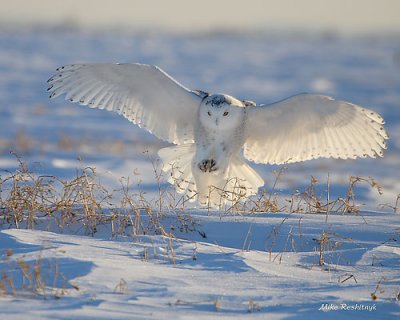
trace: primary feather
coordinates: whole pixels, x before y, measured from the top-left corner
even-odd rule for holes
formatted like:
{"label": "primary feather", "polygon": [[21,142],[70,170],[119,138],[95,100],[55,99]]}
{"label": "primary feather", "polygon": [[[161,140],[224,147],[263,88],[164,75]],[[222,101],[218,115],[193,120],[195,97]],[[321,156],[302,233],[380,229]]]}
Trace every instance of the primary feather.
{"label": "primary feather", "polygon": [[79,64],[58,68],[58,73],[49,79],[51,99],[65,93],[67,100],[91,107],[116,112],[160,138],[176,145],[158,151],[164,163],[164,170],[177,191],[185,194],[188,201],[198,200],[203,205],[220,206],[227,202],[235,203],[257,193],[258,188],[264,184],[263,179],[245,161],[243,157],[258,163],[283,164],[325,157],[345,159],[349,158],[382,156],[388,138],[382,117],[374,111],[343,101],[337,101],[330,97],[319,95],[301,94],[270,105],[259,105],[249,100],[241,101],[225,94],[210,95],[202,91],[190,91],[158,67],[140,64]]}

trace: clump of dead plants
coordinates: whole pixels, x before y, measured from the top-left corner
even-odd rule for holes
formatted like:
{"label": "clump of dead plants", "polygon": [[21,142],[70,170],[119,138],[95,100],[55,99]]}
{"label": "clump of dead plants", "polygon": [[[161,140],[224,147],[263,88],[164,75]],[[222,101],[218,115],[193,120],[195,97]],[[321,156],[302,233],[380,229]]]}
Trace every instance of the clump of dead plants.
{"label": "clump of dead plants", "polygon": [[58,258],[42,258],[41,250],[36,257],[32,259],[28,259],[22,255],[15,255],[11,249],[6,249],[3,256],[3,260],[0,264],[2,268],[0,276],[0,296],[7,295],[11,295],[15,297],[24,296],[24,297],[39,296],[45,298],[53,298],[58,299],[67,294],[68,290],[79,290],[79,287],[69,282],[59,267],[59,262]]}
{"label": "clump of dead plants", "polygon": [[[167,193],[162,188],[160,180],[158,180],[159,192],[159,198],[153,203],[149,202],[140,188],[140,184],[132,186],[128,178],[121,178],[121,187],[117,190],[107,190],[100,182],[93,167],[87,167],[77,170],[75,177],[69,180],[64,180],[52,175],[37,175],[17,156],[18,168],[13,172],[5,172],[0,177],[0,224],[7,224],[13,227],[35,229],[38,223],[56,226],[61,229],[76,225],[84,229],[84,233],[94,235],[100,228],[109,228],[113,237],[122,236],[130,236],[134,238],[144,234],[160,234],[173,237],[172,231],[176,228],[187,231],[193,228],[194,223],[189,214],[165,201],[164,198],[169,199],[171,193]],[[169,224],[168,231],[164,226],[163,220],[171,215],[172,211],[175,220]],[[119,200],[115,202],[116,194]],[[158,175],[156,179],[162,179]]]}
{"label": "clump of dead plants", "polygon": [[[69,180],[64,180],[52,175],[36,175],[22,159],[17,156],[18,166],[14,172],[4,172],[0,176],[0,223],[8,224],[17,228],[29,228],[34,229],[38,222],[45,221],[60,228],[77,224],[83,228],[86,234],[94,235],[100,226],[110,228],[113,236],[126,235],[134,237],[144,234],[158,234],[173,236],[173,230],[188,231],[194,230],[195,223],[185,206],[185,198],[179,195],[173,187],[164,187],[160,164],[156,161],[152,161],[158,189],[158,198],[151,202],[145,198],[145,194],[141,189],[140,183],[133,185],[128,178],[121,178],[121,187],[117,190],[107,190],[99,181],[94,167],[84,167],[78,170],[75,177]],[[275,173],[275,177],[270,190],[264,190],[259,195],[245,201],[239,197],[231,197],[238,200],[223,209],[222,213],[249,213],[267,212],[310,213],[359,213],[359,207],[355,199],[355,187],[362,183],[367,184],[381,193],[381,188],[372,178],[350,177],[346,195],[335,198],[331,197],[329,175],[326,185],[326,192],[323,196],[317,191],[318,181],[312,176],[310,183],[302,192],[297,191],[292,194],[289,199],[283,199],[277,190],[277,185],[286,167],[282,167]],[[167,229],[164,222],[167,217],[169,227]],[[171,221],[171,212],[173,216],[175,221]],[[115,198],[119,199],[116,203]]]}
{"label": "clump of dead plants", "polygon": [[331,193],[331,182],[328,174],[326,183],[323,187],[324,191],[321,193],[321,185],[319,181],[312,176],[308,185],[301,191],[298,190],[292,193],[290,197],[279,201],[279,197],[277,197],[277,185],[286,167],[281,167],[275,174],[275,178],[270,191],[264,190],[255,200],[251,200],[247,203],[251,205],[250,212],[276,212],[299,213],[318,213],[322,214],[337,213],[347,213],[356,214],[360,212],[360,206],[356,200],[356,187],[363,185],[367,185],[382,195],[382,188],[373,178],[369,177],[349,176],[347,188],[345,195],[333,197]]}

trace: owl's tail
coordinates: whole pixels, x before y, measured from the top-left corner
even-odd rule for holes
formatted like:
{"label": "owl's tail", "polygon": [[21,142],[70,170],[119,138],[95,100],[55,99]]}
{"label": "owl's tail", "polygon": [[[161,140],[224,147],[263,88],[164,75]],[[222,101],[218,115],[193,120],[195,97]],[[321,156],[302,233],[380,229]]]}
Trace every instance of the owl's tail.
{"label": "owl's tail", "polygon": [[184,144],[175,146],[163,148],[158,151],[159,156],[163,162],[163,170],[168,176],[168,182],[173,185],[178,193],[185,194],[185,201],[195,201],[197,198],[196,184],[192,172],[192,162],[195,152],[195,144]]}
{"label": "owl's tail", "polygon": [[205,175],[197,181],[198,185],[192,171],[192,163],[195,152],[195,144],[184,144],[160,149],[158,153],[163,162],[163,170],[168,176],[168,182],[174,185],[176,191],[185,195],[185,201],[194,201],[198,200],[202,206],[221,209],[228,208],[237,203],[245,200],[252,195],[257,194],[259,187],[264,186],[264,181],[257,172],[248,165],[243,158],[237,157],[233,157],[225,174],[217,175]]}
{"label": "owl's tail", "polygon": [[216,208],[220,210],[228,210],[236,205],[245,201],[251,195],[257,194],[258,188],[264,185],[264,181],[257,172],[248,165],[244,160],[237,156],[232,158],[226,171],[226,172],[219,175],[204,175],[204,178],[197,180],[198,200],[202,206]]}
{"label": "owl's tail", "polygon": [[259,188],[264,185],[264,181],[258,173],[249,165],[245,161],[245,160],[238,157],[234,157],[231,161],[228,171],[228,175],[224,189],[228,203],[230,202],[233,204],[239,201],[246,200],[249,196],[257,194]]}

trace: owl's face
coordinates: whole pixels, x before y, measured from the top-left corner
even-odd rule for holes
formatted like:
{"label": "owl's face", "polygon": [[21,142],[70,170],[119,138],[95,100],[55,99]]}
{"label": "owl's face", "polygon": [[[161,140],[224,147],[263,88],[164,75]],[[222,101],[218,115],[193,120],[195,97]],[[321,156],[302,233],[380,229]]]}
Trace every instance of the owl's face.
{"label": "owl's face", "polygon": [[202,125],[207,128],[212,129],[224,130],[236,128],[242,124],[245,112],[245,109],[242,102],[230,96],[221,94],[215,94],[207,97],[202,101],[200,108],[200,120]]}

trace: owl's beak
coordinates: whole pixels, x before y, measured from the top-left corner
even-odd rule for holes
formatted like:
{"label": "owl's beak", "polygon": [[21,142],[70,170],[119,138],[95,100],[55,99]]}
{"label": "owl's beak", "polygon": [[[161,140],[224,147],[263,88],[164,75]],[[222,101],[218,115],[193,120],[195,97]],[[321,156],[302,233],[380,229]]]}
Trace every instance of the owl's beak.
{"label": "owl's beak", "polygon": [[218,126],[218,121],[219,119],[217,117],[215,121],[217,126]]}

